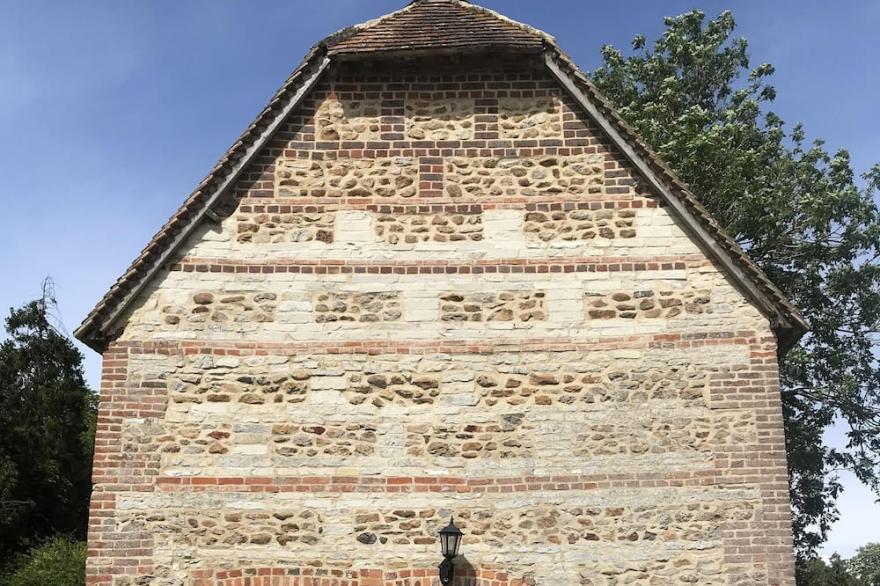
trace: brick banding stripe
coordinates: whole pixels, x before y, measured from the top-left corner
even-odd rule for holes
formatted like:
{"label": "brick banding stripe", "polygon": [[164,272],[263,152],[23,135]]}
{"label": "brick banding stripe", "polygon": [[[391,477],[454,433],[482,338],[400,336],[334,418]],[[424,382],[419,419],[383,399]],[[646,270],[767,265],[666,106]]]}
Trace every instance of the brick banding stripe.
{"label": "brick banding stripe", "polygon": [[574,209],[597,209],[592,205],[599,204],[604,208],[619,209],[654,208],[663,205],[658,201],[630,195],[598,194],[575,196],[568,196],[561,194],[546,198],[540,197],[501,196],[463,202],[461,197],[453,199],[439,196],[427,197],[414,196],[410,198],[334,197],[317,197],[303,198],[275,197],[271,194],[257,196],[252,191],[249,196],[239,198],[240,206],[270,206],[265,211],[278,214],[281,210],[272,211],[271,206],[311,209],[318,208],[323,210],[360,209],[387,205],[410,207],[415,205],[440,206],[452,206],[456,208],[479,206],[484,210],[501,209],[510,209],[531,210],[530,206],[538,206],[550,204],[569,204],[579,206],[592,206],[588,208],[570,208]]}
{"label": "brick banding stripe", "polygon": [[441,213],[470,214],[481,214],[484,210],[484,206],[477,204],[432,204],[410,205],[399,205],[371,204],[366,206],[367,210],[372,212],[386,214],[418,214]]}
{"label": "brick banding stripe", "polygon": [[721,331],[694,333],[670,333],[609,337],[597,342],[581,342],[566,338],[534,338],[498,342],[465,340],[426,341],[420,340],[355,340],[340,342],[251,342],[195,340],[173,341],[136,341],[122,340],[115,343],[118,347],[134,354],[187,355],[201,354],[246,356],[253,355],[312,353],[340,354],[351,353],[386,354],[467,353],[567,351],[586,351],[645,348],[688,349],[720,345],[746,345],[752,347],[752,355],[774,361],[776,357],[775,351],[764,349],[762,345],[775,343],[775,338],[753,331]]}
{"label": "brick banding stripe", "polygon": [[[219,570],[209,569],[191,570],[188,583],[192,586],[342,586],[399,586],[413,584],[428,584],[437,574],[437,568],[411,568],[390,570],[376,569],[356,569],[306,566],[296,567],[252,567]],[[491,568],[466,568],[458,567],[456,571],[455,586],[532,586],[536,583],[532,577],[517,578],[504,570]]]}
{"label": "brick banding stripe", "polygon": [[348,261],[317,261],[294,259],[285,259],[245,262],[211,258],[184,257],[169,266],[169,270],[176,272],[186,272],[252,274],[271,274],[280,273],[325,275],[342,274],[434,275],[453,274],[524,274],[622,272],[681,270],[710,266],[712,262],[699,254],[661,257],[598,257],[556,260],[534,259],[494,259],[458,263],[446,260],[429,260],[389,262],[385,261],[368,262]]}
{"label": "brick banding stripe", "polygon": [[655,208],[659,206],[659,201],[652,199],[616,200],[610,200],[605,199],[597,201],[567,201],[561,202],[557,201],[549,202],[535,203],[529,202],[524,205],[525,211],[562,211],[585,210],[614,209]]}
{"label": "brick banding stripe", "polygon": [[307,205],[299,204],[277,204],[260,203],[256,204],[241,204],[238,208],[238,213],[280,213],[284,214],[291,213],[322,213],[329,210],[328,206],[311,204]]}
{"label": "brick banding stripe", "polygon": [[582,491],[612,489],[624,484],[630,488],[651,488],[711,486],[718,480],[716,470],[696,470],[687,472],[614,474],[502,477],[489,477],[333,476],[268,477],[262,476],[161,476],[156,479],[157,489],[164,492],[204,492],[221,491],[244,492],[316,492],[329,493],[346,492],[367,493],[371,492],[404,493],[434,492],[439,493],[502,493],[540,491]]}
{"label": "brick banding stripe", "polygon": [[487,140],[483,139],[414,141],[408,140],[382,140],[366,142],[302,142],[292,141],[289,148],[283,151],[282,156],[287,159],[306,159],[302,154],[311,151],[323,157],[326,151],[332,150],[336,160],[381,159],[402,157],[419,159],[422,166],[434,169],[434,178],[439,179],[442,175],[442,166],[439,167],[432,162],[454,157],[461,158],[509,158],[511,149],[516,149],[518,159],[550,155],[557,156],[572,156],[608,153],[608,148],[597,139],[588,139],[589,145],[570,144],[564,145],[561,139],[543,139],[539,140],[519,139]]}
{"label": "brick banding stripe", "polygon": [[494,202],[466,203],[442,203],[434,201],[415,203],[408,199],[405,203],[377,203],[372,200],[363,198],[331,199],[326,203],[305,203],[301,200],[281,199],[273,199],[271,203],[254,198],[250,198],[239,205],[238,213],[319,213],[349,209],[362,209],[377,213],[443,213],[478,214],[488,209],[522,209],[526,211],[556,211],[655,208],[660,204],[657,200],[643,199],[611,199],[604,197],[593,201],[560,201],[535,202],[531,200],[512,202],[508,205],[498,205]]}

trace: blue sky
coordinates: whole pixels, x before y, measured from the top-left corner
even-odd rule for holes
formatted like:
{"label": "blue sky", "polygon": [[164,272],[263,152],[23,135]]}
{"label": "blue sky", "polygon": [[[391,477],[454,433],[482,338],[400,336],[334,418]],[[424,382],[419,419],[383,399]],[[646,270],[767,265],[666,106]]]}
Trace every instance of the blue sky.
{"label": "blue sky", "polygon": [[[303,0],[245,1],[221,0],[0,0],[0,202],[4,211],[0,243],[0,309],[15,306],[38,295],[42,278],[53,277],[67,329],[71,331],[250,121],[314,42],[333,31],[401,7],[406,0]],[[738,33],[749,39],[753,63],[773,62],[778,97],[773,109],[790,123],[803,121],[810,137],[823,137],[831,148],[848,147],[858,173],[880,161],[880,70],[880,1],[866,0],[831,4],[821,0],[668,0],[620,0],[613,2],[574,0],[483,0],[484,5],[549,32],[585,70],[599,65],[599,48],[607,42],[625,48],[636,32],[654,38],[663,29],[663,18],[697,7],[712,15],[731,8],[739,24]],[[847,491],[840,502],[843,515],[826,550],[849,555],[865,541],[880,541],[880,510],[868,492],[846,477]],[[89,382],[98,386],[100,357],[84,347]]]}

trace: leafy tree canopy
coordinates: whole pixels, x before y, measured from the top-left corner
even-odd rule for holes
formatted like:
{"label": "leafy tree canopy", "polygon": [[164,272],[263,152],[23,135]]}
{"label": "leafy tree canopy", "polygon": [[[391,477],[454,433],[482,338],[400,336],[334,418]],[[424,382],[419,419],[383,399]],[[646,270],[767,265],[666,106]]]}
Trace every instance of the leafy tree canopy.
{"label": "leafy tree canopy", "polygon": [[10,312],[6,322],[7,339],[0,343],[0,565],[11,559],[13,553],[25,550],[51,534],[62,533],[84,538],[87,522],[96,398],[85,384],[82,367],[82,355],[51,323],[52,313],[57,307],[48,285],[42,297]]}
{"label": "leafy tree canopy", "polygon": [[[693,11],[665,21],[666,29],[651,46],[642,35],[635,37],[630,55],[610,46],[603,47],[603,64],[591,75],[597,86],[690,187],[702,203],[800,309],[811,324],[811,331],[787,356],[781,372],[796,544],[802,560],[813,556],[837,516],[835,502],[841,488],[834,471],[849,469],[877,492],[880,451],[880,403],[877,334],[880,323],[880,214],[873,198],[880,187],[880,164],[857,179],[845,149],[830,154],[819,139],[809,144],[801,125],[788,129],[781,118],[768,109],[776,94],[770,81],[775,69],[767,63],[751,68],[746,39],[732,37],[736,25],[729,11],[707,22],[702,11]],[[848,444],[842,448],[822,444],[823,431],[839,421],[846,425]]]}
{"label": "leafy tree canopy", "polygon": [[26,554],[19,554],[6,572],[0,575],[0,586],[82,586],[85,582],[85,564],[87,551],[86,542],[75,542],[63,537],[54,537]]}
{"label": "leafy tree canopy", "polygon": [[798,586],[866,586],[863,582],[850,573],[846,563],[836,552],[831,557],[828,564],[821,559],[815,558],[803,562],[798,569]]}
{"label": "leafy tree canopy", "polygon": [[855,556],[847,561],[847,566],[851,574],[858,578],[863,583],[867,586],[880,586],[880,543],[870,543],[860,548],[859,548]]}

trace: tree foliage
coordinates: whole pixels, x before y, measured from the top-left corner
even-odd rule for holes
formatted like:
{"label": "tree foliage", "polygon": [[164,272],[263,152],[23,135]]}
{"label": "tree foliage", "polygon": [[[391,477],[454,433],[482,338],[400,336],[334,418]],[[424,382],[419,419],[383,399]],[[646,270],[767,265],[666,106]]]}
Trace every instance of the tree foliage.
{"label": "tree foliage", "polygon": [[50,323],[56,306],[50,288],[46,287],[42,298],[11,311],[6,321],[7,339],[0,344],[0,567],[16,553],[26,550],[50,535],[61,533],[84,538],[87,522],[96,398],[86,385],[83,374],[81,353]]}
{"label": "tree foliage", "polygon": [[0,586],[82,586],[85,582],[86,543],[82,541],[73,541],[63,537],[57,537],[47,541],[26,554],[20,554],[8,570],[0,579]]}
{"label": "tree foliage", "polygon": [[860,548],[859,548],[855,556],[847,561],[847,565],[849,572],[867,586],[880,586],[880,543],[870,543]]}
{"label": "tree foliage", "polygon": [[[880,320],[880,265],[880,214],[873,198],[880,186],[880,164],[867,172],[860,182],[853,171],[847,151],[828,152],[820,139],[809,143],[800,124],[788,130],[782,119],[767,108],[776,95],[770,80],[775,70],[768,63],[751,68],[746,40],[732,37],[736,25],[729,11],[708,22],[700,11],[666,19],[666,30],[650,47],[643,35],[635,37],[630,56],[611,46],[603,47],[603,65],[591,76],[598,87],[619,109],[622,115],[689,185],[705,206],[806,316],[812,331],[788,354],[781,371],[796,543],[802,560],[812,556],[838,514],[834,503],[841,488],[835,471],[851,469],[861,481],[877,490],[880,449],[880,400],[876,337]],[[822,433],[837,422],[846,425],[848,444],[842,448],[822,444]]]}
{"label": "tree foliage", "polygon": [[830,557],[829,564],[819,558],[814,558],[801,563],[798,569],[798,585],[803,586],[868,586],[849,572],[847,563],[836,553]]}

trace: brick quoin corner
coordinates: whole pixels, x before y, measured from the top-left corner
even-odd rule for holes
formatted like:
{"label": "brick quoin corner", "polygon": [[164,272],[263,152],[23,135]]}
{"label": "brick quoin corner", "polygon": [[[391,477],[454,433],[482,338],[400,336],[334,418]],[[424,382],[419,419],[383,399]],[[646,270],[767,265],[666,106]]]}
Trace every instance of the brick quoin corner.
{"label": "brick quoin corner", "polygon": [[548,35],[461,0],[417,0],[396,13],[341,31],[318,44],[266,108],[88,317],[76,335],[104,356],[90,520],[87,584],[107,586],[436,586],[440,528],[453,516],[465,534],[456,584],[471,586],[665,584],[794,585],[793,554],[778,370],[778,358],[807,328],[796,310],[706,214],[687,190],[625,125]]}

